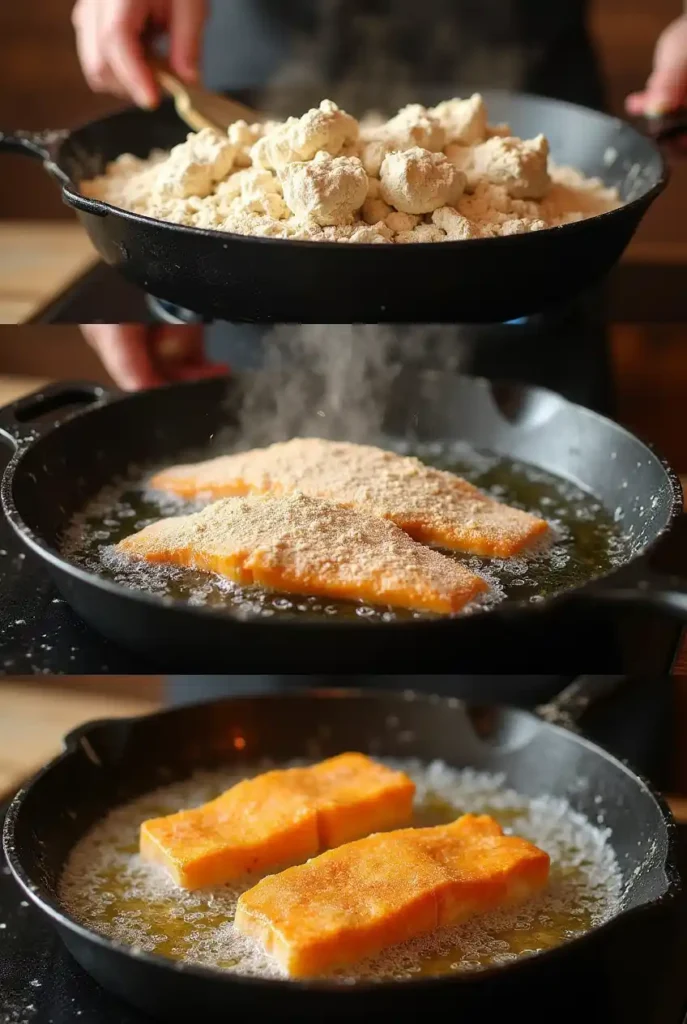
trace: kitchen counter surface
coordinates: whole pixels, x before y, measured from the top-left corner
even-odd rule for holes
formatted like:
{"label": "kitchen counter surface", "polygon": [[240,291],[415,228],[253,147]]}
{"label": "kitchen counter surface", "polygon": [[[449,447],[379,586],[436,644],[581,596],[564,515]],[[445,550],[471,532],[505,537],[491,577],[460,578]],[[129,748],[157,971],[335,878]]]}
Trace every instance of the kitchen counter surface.
{"label": "kitchen counter surface", "polygon": [[102,718],[135,716],[155,710],[158,701],[128,694],[119,697],[98,692],[97,683],[90,692],[71,690],[58,684],[39,685],[0,680],[0,800],[12,794],[36,770],[60,752],[62,737],[79,724]]}
{"label": "kitchen counter surface", "polygon": [[0,225],[0,324],[13,324],[22,323],[32,318],[56,295],[62,292],[89,269],[98,258],[83,228],[77,222],[3,221]]}

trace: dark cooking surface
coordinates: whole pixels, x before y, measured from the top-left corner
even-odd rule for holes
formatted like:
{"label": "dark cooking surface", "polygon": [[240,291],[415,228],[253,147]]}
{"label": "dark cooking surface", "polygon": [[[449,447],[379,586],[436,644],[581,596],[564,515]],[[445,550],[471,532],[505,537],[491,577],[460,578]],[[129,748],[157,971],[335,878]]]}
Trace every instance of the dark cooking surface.
{"label": "dark cooking surface", "polygon": [[[29,905],[4,866],[0,870],[0,1024],[107,1024],[149,1024],[149,1019],[133,1012],[100,989],[71,958],[49,926],[34,907]],[[585,1020],[597,1024],[647,1024],[642,1020],[623,1017],[622,1022],[599,990],[593,993]],[[684,1017],[677,1011],[654,1024],[679,1024],[687,1021],[687,975],[681,970],[674,975],[670,1004],[684,1007]],[[628,985],[646,988],[653,984],[652,963],[649,950],[640,970],[628,977]],[[679,828],[682,878],[687,882],[687,825]],[[677,961],[683,965],[687,958],[687,913],[685,915]],[[623,950],[618,948],[618,958],[623,957]],[[585,981],[582,977],[579,986],[584,987]],[[447,1012],[456,1007],[448,1006]]]}

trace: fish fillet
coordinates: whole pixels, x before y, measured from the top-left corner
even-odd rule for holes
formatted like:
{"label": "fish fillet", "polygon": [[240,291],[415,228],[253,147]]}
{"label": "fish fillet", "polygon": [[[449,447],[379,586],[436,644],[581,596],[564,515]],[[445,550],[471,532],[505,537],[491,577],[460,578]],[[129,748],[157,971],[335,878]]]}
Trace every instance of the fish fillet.
{"label": "fish fillet", "polygon": [[420,542],[490,557],[510,557],[521,552],[549,533],[546,521],[498,502],[454,474],[425,465],[420,460],[370,446],[312,438],[293,440],[192,465],[178,465],[154,475],[150,486],[186,498],[205,497],[214,498],[269,493],[277,495],[299,491],[313,497],[320,497],[387,518]]}
{"label": "fish fillet", "polygon": [[160,563],[169,563],[219,573],[242,585],[256,584],[275,591],[363,601],[443,614],[457,612],[488,587],[484,580],[454,560],[414,542],[390,521],[327,501],[295,493],[280,497],[262,496],[224,499],[192,515],[162,519],[120,542],[117,549],[132,558]]}
{"label": "fish fillet", "polygon": [[225,883],[251,872],[268,870],[280,865],[298,863],[323,851],[381,829],[395,828],[410,821],[415,787],[409,777],[357,753],[345,753],[310,767],[273,771],[242,781],[208,804],[143,822],[140,832],[140,850],[142,858],[163,865],[178,885],[188,890]]}
{"label": "fish fillet", "polygon": [[523,902],[542,889],[548,880],[550,862],[547,854],[523,839],[506,835],[491,817],[465,815],[450,825],[373,835],[322,854],[306,863],[265,878],[239,898],[234,928],[259,942],[290,976],[303,978],[323,974],[377,954],[388,947],[447,926],[458,924],[474,915]]}

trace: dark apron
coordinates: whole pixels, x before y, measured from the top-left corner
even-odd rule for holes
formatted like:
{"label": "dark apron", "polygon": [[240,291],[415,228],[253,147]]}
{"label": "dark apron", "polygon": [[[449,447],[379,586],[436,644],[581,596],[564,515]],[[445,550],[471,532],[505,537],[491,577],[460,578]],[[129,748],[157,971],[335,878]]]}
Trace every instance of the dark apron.
{"label": "dark apron", "polygon": [[294,92],[300,90],[307,103],[318,102],[326,95],[359,116],[366,108],[380,107],[391,112],[407,102],[421,102],[424,88],[439,87],[440,99],[488,87],[533,92],[596,107],[604,105],[601,79],[585,24],[587,0],[344,0],[214,0],[205,45],[205,72],[208,84],[217,88],[263,88],[278,106],[280,93],[285,91],[290,108],[275,111],[284,115],[294,113]]}

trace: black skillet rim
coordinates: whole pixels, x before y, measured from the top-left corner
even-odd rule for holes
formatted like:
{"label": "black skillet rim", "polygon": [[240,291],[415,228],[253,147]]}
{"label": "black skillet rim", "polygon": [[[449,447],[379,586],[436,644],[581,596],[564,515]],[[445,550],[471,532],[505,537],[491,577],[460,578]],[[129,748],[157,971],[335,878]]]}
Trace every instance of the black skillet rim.
{"label": "black skillet rim", "polygon": [[[525,599],[512,599],[484,609],[477,607],[467,615],[443,616],[435,619],[383,621],[373,623],[346,619],[336,624],[316,618],[278,617],[268,620],[270,629],[329,630],[333,629],[350,631],[366,628],[397,630],[411,628],[417,623],[425,629],[437,630],[449,623],[462,622],[474,616],[495,615],[512,618],[527,614],[543,613],[576,595],[583,595],[586,588],[610,579],[647,556],[673,527],[684,512],[684,492],[677,473],[651,442],[645,440],[622,425],[596,412],[578,406],[556,392],[536,386],[529,389],[554,397],[559,401],[579,409],[592,418],[610,423],[618,430],[643,444],[658,461],[666,474],[671,490],[671,507],[665,525],[647,545],[609,573],[594,576],[578,585],[549,596],[543,601],[532,603]],[[227,620],[248,628],[258,628],[268,623],[259,613],[239,617],[226,610],[193,606],[183,599],[163,597],[124,586],[72,563],[37,537],[24,521],[15,504],[13,493],[14,478],[24,455],[33,449],[32,443],[24,448],[20,441],[0,481],[0,505],[17,536],[45,563],[85,584],[94,586],[116,597],[124,597],[154,608],[167,608],[203,619]],[[86,407],[74,410],[54,426],[50,434],[76,419],[118,402],[137,397],[147,392],[131,394],[98,388],[102,396]],[[512,383],[465,374],[461,376],[486,387],[512,386]],[[164,386],[164,390],[193,387],[198,381]],[[66,390],[77,385],[66,380],[62,385]]]}
{"label": "black skillet rim", "polygon": [[[85,196],[76,188],[61,181],[63,194],[69,204],[76,209],[102,216],[114,214],[129,222],[147,227],[153,226],[198,237],[221,238],[246,244],[257,243],[273,247],[310,248],[315,245],[324,250],[339,250],[342,243],[275,238],[246,235],[173,223],[122,209],[104,201]],[[633,132],[636,137],[651,144],[659,160],[660,174],[656,183],[636,197],[617,208],[579,221],[543,229],[534,234],[548,236],[555,231],[571,234],[576,230],[582,230],[586,222],[610,219],[640,204],[652,203],[666,188],[672,174],[662,150],[651,137],[642,134],[628,121],[578,104],[531,93],[517,93],[517,97],[530,101],[546,102],[564,108],[595,115]],[[468,244],[486,244],[500,242],[503,249],[507,245],[517,245],[520,239],[528,236],[510,235],[439,243],[450,252],[456,251]],[[380,250],[380,246],[374,243],[345,243],[355,250]],[[422,252],[436,248],[438,243],[414,243],[413,248]],[[72,130],[71,134],[87,129],[109,118],[98,121],[90,121]],[[62,147],[68,144],[70,135],[60,145],[54,164],[59,167]],[[484,90],[488,106],[488,96],[504,95],[505,90]],[[118,114],[137,111],[136,107],[127,107]],[[404,246],[388,245],[383,249],[393,251]],[[108,116],[116,117],[117,113]]]}
{"label": "black skillet rim", "polygon": [[[616,757],[583,736],[575,735],[575,740],[634,778],[656,803],[666,826],[667,848],[662,867],[665,878],[665,891],[657,898],[639,906],[623,909],[609,919],[560,945],[499,966],[463,974],[375,983],[357,982],[352,986],[322,982],[310,982],[287,979],[262,979],[171,959],[154,953],[134,952],[130,945],[119,943],[77,922],[52,898],[39,895],[41,884],[33,882],[19,860],[14,841],[15,824],[27,794],[52,768],[75,752],[74,744],[69,745],[34,775],[16,794],[8,807],[2,834],[4,854],[14,878],[38,909],[61,927],[111,953],[121,954],[154,968],[164,968],[202,980],[219,981],[255,989],[269,988],[274,993],[291,990],[336,995],[348,992],[362,994],[381,989],[401,992],[410,987],[416,990],[438,985],[467,984],[513,973],[526,964],[548,963],[579,946],[613,930],[629,917],[672,902],[682,892],[682,882],[678,867],[678,826],[666,802],[645,777],[637,773],[625,760]],[[305,689],[299,688],[289,692],[294,696],[322,699],[379,699],[409,702],[422,701],[433,705],[453,702],[459,699],[409,690],[393,693],[385,691],[352,689],[336,690],[321,688]],[[103,719],[85,723],[64,739],[67,744],[71,734],[76,742],[81,742],[92,728],[120,723],[130,726],[147,719],[175,714],[184,709],[173,708],[121,719]],[[260,694],[227,698],[222,703],[274,699],[274,695]],[[569,737],[571,733],[562,726],[546,722],[521,709],[510,709],[533,716],[536,721]],[[198,704],[209,705],[219,702],[207,701]]]}

